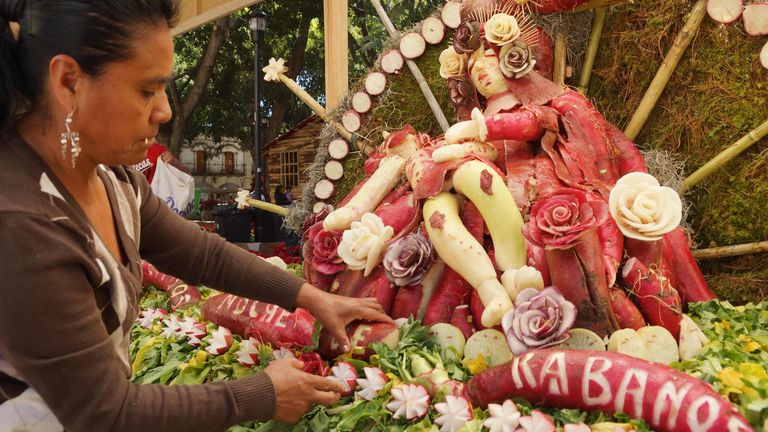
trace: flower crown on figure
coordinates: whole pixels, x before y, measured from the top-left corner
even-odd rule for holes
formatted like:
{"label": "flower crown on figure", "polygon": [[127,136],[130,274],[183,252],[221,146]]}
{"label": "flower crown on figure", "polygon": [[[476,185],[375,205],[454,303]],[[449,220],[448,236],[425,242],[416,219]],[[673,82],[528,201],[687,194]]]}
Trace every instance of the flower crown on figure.
{"label": "flower crown on figure", "polygon": [[466,3],[462,11],[463,20],[455,32],[452,45],[443,51],[440,56],[440,75],[448,81],[452,104],[457,111],[457,117],[462,118],[475,107],[483,107],[484,97],[478,94],[470,75],[478,57],[490,49],[498,59],[498,66],[505,79],[509,82],[528,76],[536,64],[534,52],[538,46],[540,38],[539,30],[531,16],[529,7],[519,4],[514,0],[480,0]]}

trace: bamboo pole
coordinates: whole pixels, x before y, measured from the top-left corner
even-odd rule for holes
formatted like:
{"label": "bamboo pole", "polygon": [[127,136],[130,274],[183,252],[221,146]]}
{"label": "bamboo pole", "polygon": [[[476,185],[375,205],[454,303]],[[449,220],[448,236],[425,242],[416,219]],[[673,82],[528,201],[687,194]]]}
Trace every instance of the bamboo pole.
{"label": "bamboo pole", "polygon": [[[438,122],[443,132],[447,131],[449,124],[445,116],[425,78],[414,61],[409,59],[404,59],[421,90],[426,100]],[[397,31],[381,4],[380,0],[370,0],[385,27],[391,36],[397,35]]]}
{"label": "bamboo pole", "polygon": [[600,41],[607,13],[607,8],[601,7],[595,10],[590,37],[584,63],[580,77],[579,89],[586,95],[589,84],[594,64],[600,44]]}
{"label": "bamboo pole", "polygon": [[707,0],[698,0],[691,12],[688,20],[674,42],[638,107],[631,119],[624,132],[629,139],[634,141],[646,122],[683,55],[697,32],[706,13]]}
{"label": "bamboo pole", "polygon": [[315,113],[327,123],[332,125],[341,136],[348,141],[352,143],[352,134],[340,124],[331,118],[326,109],[321,105],[293,80],[281,73],[278,76],[282,83],[290,90]]}
{"label": "bamboo pole", "polygon": [[324,12],[325,72],[326,107],[329,111],[337,108],[348,91],[348,0],[323,0]]}
{"label": "bamboo pole", "polygon": [[748,133],[736,142],[732,144],[685,179],[680,189],[681,194],[686,192],[736,157],[751,146],[759,141],[768,134],[768,119],[759,126]]}
{"label": "bamboo pole", "polygon": [[712,248],[691,251],[694,258],[701,260],[722,258],[727,257],[739,256],[764,252],[768,252],[768,241],[758,242],[738,245]]}
{"label": "bamboo pole", "polygon": [[565,40],[565,35],[562,33],[557,33],[555,38],[554,47],[553,81],[558,84],[564,85],[566,72],[567,58],[567,48]]}
{"label": "bamboo pole", "polygon": [[577,6],[571,10],[567,11],[567,13],[578,13],[600,8],[611,6],[616,4],[623,3],[627,2],[629,0],[591,0],[581,5]]}
{"label": "bamboo pole", "polygon": [[260,209],[283,216],[287,216],[289,213],[289,209],[278,205],[266,202],[252,198],[246,198],[247,204],[251,207]]}

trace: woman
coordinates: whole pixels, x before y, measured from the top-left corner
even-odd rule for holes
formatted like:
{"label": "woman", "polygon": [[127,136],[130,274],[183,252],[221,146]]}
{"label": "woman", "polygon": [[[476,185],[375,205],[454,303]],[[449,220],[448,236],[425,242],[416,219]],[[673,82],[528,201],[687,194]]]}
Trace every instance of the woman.
{"label": "woman", "polygon": [[[247,420],[272,418],[293,423],[314,404],[336,402],[341,386],[329,380],[301,372],[299,360],[274,361],[263,373],[234,381],[192,386],[135,385],[129,382],[128,333],[136,316],[141,286],[140,256],[161,269],[194,284],[203,284],[291,308],[306,307],[346,347],[349,343],[343,327],[354,319],[389,320],[375,301],[344,298],[327,294],[178,217],[152,193],[143,175],[125,167],[142,161],[160,126],[172,117],[164,88],[172,72],[173,47],[169,30],[177,10],[173,0],[62,0],[0,1],[0,222],[0,430],[66,431],[147,430],[160,431],[219,430]],[[9,21],[19,22],[18,34],[10,30]]]}
{"label": "woman", "polygon": [[281,184],[276,186],[274,194],[276,204],[285,206],[290,204],[290,202],[287,198],[285,193],[283,189],[283,185]]}

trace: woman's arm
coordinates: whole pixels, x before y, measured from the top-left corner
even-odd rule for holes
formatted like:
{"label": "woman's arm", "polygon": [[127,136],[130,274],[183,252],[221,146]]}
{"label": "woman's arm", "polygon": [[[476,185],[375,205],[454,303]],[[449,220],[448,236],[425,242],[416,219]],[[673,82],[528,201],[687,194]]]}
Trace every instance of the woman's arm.
{"label": "woman's arm", "polygon": [[[271,418],[275,409],[275,390],[268,376],[264,373],[232,382],[190,386],[139,385],[129,382],[130,367],[120,357],[127,358],[126,345],[115,346],[114,336],[108,334],[95,299],[97,290],[110,290],[115,281],[102,282],[98,269],[86,252],[86,242],[66,219],[54,222],[46,218],[26,215],[3,215],[0,221],[0,278],[3,282],[0,291],[0,354],[43,399],[66,429],[71,431],[146,430],[178,431],[201,430],[222,430],[228,426],[248,420]],[[126,311],[134,310],[129,302]],[[134,317],[126,316],[132,323]]]}

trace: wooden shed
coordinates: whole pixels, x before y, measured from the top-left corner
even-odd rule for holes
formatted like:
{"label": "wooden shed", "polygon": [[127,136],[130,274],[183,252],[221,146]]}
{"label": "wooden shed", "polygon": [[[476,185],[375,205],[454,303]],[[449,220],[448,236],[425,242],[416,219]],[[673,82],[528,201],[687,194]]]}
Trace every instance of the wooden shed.
{"label": "wooden shed", "polygon": [[293,198],[299,198],[307,181],[306,171],[315,159],[316,142],[324,123],[318,116],[311,116],[298,123],[295,127],[279,136],[264,146],[263,153],[266,157],[267,171],[267,183],[271,197],[274,193],[275,187],[280,184],[293,187]]}

